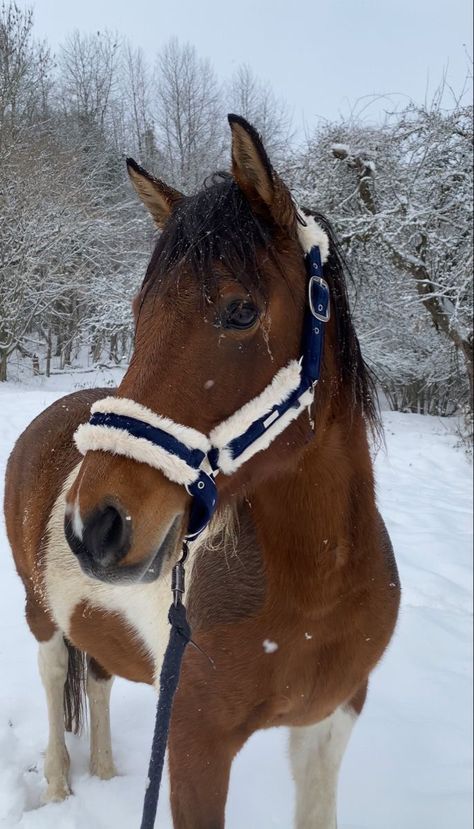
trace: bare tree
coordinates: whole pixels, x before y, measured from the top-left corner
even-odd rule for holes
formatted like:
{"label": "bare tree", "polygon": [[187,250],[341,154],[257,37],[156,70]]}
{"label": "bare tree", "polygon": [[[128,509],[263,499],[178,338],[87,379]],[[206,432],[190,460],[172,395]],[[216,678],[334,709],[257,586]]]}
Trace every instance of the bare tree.
{"label": "bare tree", "polygon": [[228,109],[246,118],[259,132],[274,164],[279,167],[287,158],[289,146],[293,137],[291,116],[286,103],[275,95],[270,85],[258,79],[247,64],[242,64],[236,71],[228,87],[226,97],[228,104]]}
{"label": "bare tree", "polygon": [[194,47],[190,44],[180,45],[177,39],[171,39],[158,59],[156,69],[156,84],[155,117],[157,142],[162,155],[163,170],[157,171],[174,186],[183,191],[195,190],[206,175],[218,168],[223,161],[224,141],[221,92],[217,79],[209,61],[199,58]]}
{"label": "bare tree", "polygon": [[145,167],[155,170],[163,168],[163,160],[156,139],[153,108],[153,85],[152,74],[141,49],[132,47],[129,43],[125,43],[121,51],[120,71],[118,79],[118,93],[115,100],[112,117],[115,125],[120,122],[119,128],[115,127],[115,145],[119,151],[138,158]]}
{"label": "bare tree", "polygon": [[150,80],[150,75],[141,49],[134,49],[128,42],[124,47],[122,53],[122,94],[125,100],[128,113],[128,123],[130,127],[130,140],[136,148],[141,159],[145,162],[145,136],[151,125]]}
{"label": "bare tree", "polygon": [[112,102],[116,80],[119,44],[117,36],[107,31],[91,35],[82,34],[76,30],[66,41],[65,45],[61,48],[59,57],[61,96],[62,105],[65,112],[76,117],[81,125],[87,130],[96,129],[102,132],[105,126],[106,119]]}
{"label": "bare tree", "polygon": [[45,45],[36,42],[33,38],[33,16],[31,10],[21,8],[15,3],[4,4],[0,7],[0,150],[14,140],[21,128],[41,119],[46,114],[49,85],[48,78],[51,67],[49,51]]}

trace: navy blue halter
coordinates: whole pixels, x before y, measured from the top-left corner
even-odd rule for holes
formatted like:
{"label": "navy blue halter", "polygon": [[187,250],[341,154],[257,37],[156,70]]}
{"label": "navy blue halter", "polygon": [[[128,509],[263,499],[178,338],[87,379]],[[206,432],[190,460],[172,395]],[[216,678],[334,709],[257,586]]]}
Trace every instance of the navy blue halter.
{"label": "navy blue halter", "polygon": [[[308,391],[312,392],[320,376],[323,348],[325,323],[329,320],[330,297],[328,283],[324,280],[320,249],[314,245],[305,256],[307,275],[307,300],[304,318],[300,363],[300,376],[299,385],[290,391],[286,399],[274,405],[260,417],[254,420],[246,430],[231,440],[224,449],[231,462],[239,458],[264,436],[266,432],[292,409],[298,410],[303,404],[308,405]],[[206,452],[200,449],[191,448],[172,434],[137,418],[122,414],[96,411],[91,416],[90,425],[121,430],[134,438],[141,438],[184,462],[191,472],[196,471],[195,481],[185,485],[192,500],[186,536],[187,541],[195,540],[211,520],[217,504],[215,477],[220,470],[219,447],[213,446]]]}
{"label": "navy blue halter", "polygon": [[[281,403],[275,406],[267,413],[253,422],[247,430],[229,443],[227,449],[231,451],[233,458],[237,458],[256,441],[279,419],[293,407],[298,408],[300,399],[309,389],[313,389],[320,376],[324,339],[324,324],[329,320],[330,306],[330,297],[328,284],[322,277],[323,271],[319,247],[314,246],[305,258],[308,276],[308,294],[303,327],[301,366],[301,378],[299,386]],[[212,448],[208,456],[212,467],[218,461],[216,450]]]}

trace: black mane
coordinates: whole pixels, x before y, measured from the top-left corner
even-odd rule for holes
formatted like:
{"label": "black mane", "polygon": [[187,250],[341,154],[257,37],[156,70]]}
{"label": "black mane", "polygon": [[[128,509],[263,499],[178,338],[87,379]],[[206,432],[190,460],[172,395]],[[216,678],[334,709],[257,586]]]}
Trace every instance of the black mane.
{"label": "black mane", "polygon": [[145,279],[145,283],[158,281],[171,270],[184,263],[198,276],[205,293],[211,290],[217,278],[216,264],[220,264],[237,278],[249,292],[263,287],[259,278],[257,262],[257,251],[263,248],[271,251],[272,243],[271,226],[262,219],[257,218],[251,210],[247,200],[230,175],[226,173],[217,173],[205,182],[202,191],[190,197],[185,197],[178,203],[156,245]]}
{"label": "black mane", "polygon": [[[217,173],[205,182],[203,190],[191,197],[183,197],[173,212],[157,243],[143,283],[144,292],[159,290],[169,272],[184,263],[200,282],[204,297],[210,295],[220,278],[215,266],[219,263],[233,274],[250,294],[257,289],[265,296],[265,287],[259,273],[257,252],[266,250],[285,277],[274,244],[271,224],[253,214],[247,200],[230,175],[225,173]],[[374,379],[363,359],[351,316],[346,279],[350,274],[331,226],[324,215],[306,210],[312,214],[328,235],[330,243],[330,253],[324,268],[324,273],[330,287],[332,312],[335,318],[339,351],[340,378],[343,385],[350,390],[354,408],[362,412],[374,434],[382,434]]]}

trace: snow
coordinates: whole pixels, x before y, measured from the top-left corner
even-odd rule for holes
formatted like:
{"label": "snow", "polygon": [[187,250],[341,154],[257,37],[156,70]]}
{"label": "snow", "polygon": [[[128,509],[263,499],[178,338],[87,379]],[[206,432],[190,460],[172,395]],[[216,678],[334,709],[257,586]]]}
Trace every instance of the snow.
{"label": "snow", "polygon": [[[397,631],[390,648],[372,678],[367,705],[351,739],[342,769],[339,798],[339,826],[343,829],[468,829],[472,824],[471,799],[471,578],[471,467],[456,444],[453,422],[423,416],[385,413],[387,452],[379,453],[376,462],[380,504],[396,550],[403,587],[403,604]],[[112,720],[115,757],[121,776],[106,783],[88,776],[87,738],[68,736],[74,796],[63,803],[39,807],[44,784],[42,773],[47,731],[45,703],[36,665],[36,646],[23,618],[23,589],[13,569],[3,526],[0,522],[0,677],[0,827],[30,829],[129,829],[139,823],[154,716],[154,694],[150,688],[117,680],[112,693]],[[234,763],[228,805],[227,829],[287,829],[292,825],[293,791],[286,756],[286,735],[283,729],[255,734]],[[15,384],[0,384],[0,486],[3,490],[3,469],[14,440],[30,420],[64,391],[82,384],[65,376],[31,390]],[[164,788],[157,826],[172,829]]]}
{"label": "snow", "polygon": [[347,155],[350,155],[351,153],[349,145],[341,143],[331,143],[331,150],[335,152]]}

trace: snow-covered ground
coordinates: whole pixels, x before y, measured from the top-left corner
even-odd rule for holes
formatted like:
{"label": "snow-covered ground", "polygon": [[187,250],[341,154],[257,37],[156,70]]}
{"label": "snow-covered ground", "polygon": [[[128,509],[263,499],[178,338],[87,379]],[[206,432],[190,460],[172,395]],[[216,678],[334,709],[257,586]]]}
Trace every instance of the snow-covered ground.
{"label": "snow-covered ground", "polygon": [[[471,800],[471,642],[472,531],[471,468],[453,435],[453,423],[433,418],[385,413],[387,453],[380,452],[376,462],[380,505],[395,547],[403,586],[403,605],[396,636],[372,680],[367,704],[349,745],[341,775],[339,803],[340,829],[469,829],[472,825]],[[130,829],[138,826],[154,715],[154,693],[148,688],[118,680],[114,686],[112,712],[115,753],[120,776],[106,783],[88,776],[87,737],[69,737],[74,795],[63,803],[40,807],[44,747],[47,734],[45,703],[36,665],[36,646],[23,618],[23,590],[14,571],[3,526],[0,520],[0,827],[32,829]],[[227,813],[229,829],[288,829],[292,826],[293,790],[286,758],[286,735],[283,729],[257,734],[245,747],[233,767]],[[63,393],[82,384],[105,384],[102,376],[56,377],[46,383],[38,377],[34,388],[0,383],[0,498],[3,492],[3,468],[15,439],[33,417]],[[165,790],[157,826],[171,828]]]}

